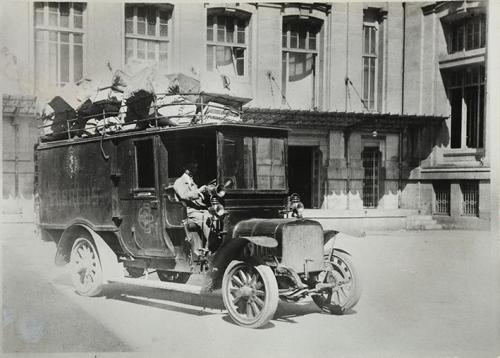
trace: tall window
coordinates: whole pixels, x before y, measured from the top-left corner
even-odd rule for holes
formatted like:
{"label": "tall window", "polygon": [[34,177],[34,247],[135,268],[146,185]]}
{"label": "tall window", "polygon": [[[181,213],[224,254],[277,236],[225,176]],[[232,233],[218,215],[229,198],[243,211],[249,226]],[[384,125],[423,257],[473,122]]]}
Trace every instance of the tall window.
{"label": "tall window", "polygon": [[84,15],[86,3],[56,2],[34,2],[35,14],[35,47],[36,79],[37,87],[41,88],[47,84],[60,86],[83,79],[83,67],[85,26]]}
{"label": "tall window", "polygon": [[379,49],[380,28],[381,17],[379,9],[371,8],[364,11],[363,16],[363,67],[363,87],[362,100],[365,107],[370,110],[375,110],[377,106],[378,95],[377,90],[378,86],[377,75],[379,71],[380,62]]}
{"label": "tall window", "polygon": [[378,58],[377,54],[378,42],[378,31],[376,22],[365,22],[363,25],[363,53],[362,58],[363,64],[363,87],[362,100],[367,109],[374,110],[376,105],[376,99],[377,93],[376,89],[377,83],[377,74]]}
{"label": "tall window", "polygon": [[293,108],[308,109],[315,107],[317,65],[319,50],[319,37],[322,21],[313,19],[300,19],[294,16],[288,16],[283,18],[282,36],[282,90],[285,96],[284,100]]}
{"label": "tall window", "polygon": [[169,24],[173,8],[169,5],[147,5],[125,4],[125,59],[127,64],[134,62],[151,64],[155,64],[163,67],[168,65],[169,39]]}
{"label": "tall window", "polygon": [[229,12],[224,9],[212,9],[208,11],[207,20],[207,70],[214,71],[231,76],[246,76],[248,71],[248,29],[250,16],[244,12],[238,11]]}
{"label": "tall window", "polygon": [[476,15],[471,15],[459,21],[449,24],[447,33],[448,51],[449,53],[453,53],[465,50],[466,51],[485,47],[486,37],[486,18],[485,14],[474,14]]}
{"label": "tall window", "polygon": [[448,74],[448,84],[449,98],[451,106],[451,148],[482,148],[484,138],[483,131],[484,127],[485,83],[485,74],[484,65],[464,67],[452,70]]}

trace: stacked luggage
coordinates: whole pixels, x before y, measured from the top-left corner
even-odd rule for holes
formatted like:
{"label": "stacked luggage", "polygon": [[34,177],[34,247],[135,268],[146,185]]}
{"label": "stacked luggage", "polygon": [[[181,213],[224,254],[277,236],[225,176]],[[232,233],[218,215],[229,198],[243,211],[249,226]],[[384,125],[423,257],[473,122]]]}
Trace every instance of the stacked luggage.
{"label": "stacked luggage", "polygon": [[153,67],[147,67],[132,75],[120,70],[115,72],[110,85],[100,87],[91,80],[83,80],[75,84],[68,85],[61,89],[61,94],[54,97],[46,103],[42,111],[41,140],[46,141],[60,140],[70,138],[95,136],[133,130],[141,130],[150,127],[192,125],[198,123],[240,122],[241,105],[251,99],[243,99],[222,93],[207,92],[202,90],[199,80],[181,73],[165,74]]}

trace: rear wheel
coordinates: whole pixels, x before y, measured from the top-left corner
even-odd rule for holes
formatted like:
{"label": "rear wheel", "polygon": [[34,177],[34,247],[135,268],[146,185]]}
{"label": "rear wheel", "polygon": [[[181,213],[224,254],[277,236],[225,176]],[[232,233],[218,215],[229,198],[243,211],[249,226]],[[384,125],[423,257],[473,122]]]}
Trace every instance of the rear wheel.
{"label": "rear wheel", "polygon": [[320,275],[320,281],[324,283],[331,283],[336,284],[333,288],[329,288],[316,295],[312,295],[313,300],[323,312],[333,314],[342,314],[347,310],[355,306],[360,299],[361,291],[361,284],[359,275],[356,271],[349,255],[339,251],[334,251],[331,261],[325,261],[326,268]]}
{"label": "rear wheel", "polygon": [[234,322],[241,326],[249,328],[257,328],[266,324],[273,316],[277,308],[279,297],[276,279],[271,269],[265,265],[254,265],[240,261],[232,261],[227,268],[223,277],[222,288],[222,294],[224,303],[230,316]]}
{"label": "rear wheel", "polygon": [[96,296],[101,292],[104,284],[102,268],[98,254],[93,242],[86,237],[80,237],[75,240],[72,249],[70,259],[71,278],[74,286],[77,293],[83,296]]}

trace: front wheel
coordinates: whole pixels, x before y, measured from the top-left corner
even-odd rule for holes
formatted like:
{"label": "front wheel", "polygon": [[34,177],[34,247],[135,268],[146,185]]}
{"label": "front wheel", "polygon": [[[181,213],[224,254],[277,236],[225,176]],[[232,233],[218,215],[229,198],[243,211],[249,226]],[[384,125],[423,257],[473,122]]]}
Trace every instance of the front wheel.
{"label": "front wheel", "polygon": [[96,296],[102,291],[103,285],[103,274],[101,265],[97,250],[91,240],[85,237],[81,237],[76,239],[73,245],[70,257],[71,278],[74,286],[77,293],[83,296]]}
{"label": "front wheel", "polygon": [[257,328],[263,326],[273,317],[278,305],[279,297],[277,282],[272,270],[267,265],[253,265],[249,263],[240,261],[232,261],[224,273],[222,285],[222,293],[224,304],[230,316],[234,322],[241,326],[249,328]]}
{"label": "front wheel", "polygon": [[349,309],[355,306],[360,299],[361,291],[361,285],[360,278],[355,268],[349,255],[343,252],[338,251],[334,251],[331,260],[325,262],[325,270],[321,273],[319,278],[321,283],[330,283],[335,284],[333,288],[329,288],[316,295],[312,295],[313,300],[323,312],[333,314],[342,314]]}

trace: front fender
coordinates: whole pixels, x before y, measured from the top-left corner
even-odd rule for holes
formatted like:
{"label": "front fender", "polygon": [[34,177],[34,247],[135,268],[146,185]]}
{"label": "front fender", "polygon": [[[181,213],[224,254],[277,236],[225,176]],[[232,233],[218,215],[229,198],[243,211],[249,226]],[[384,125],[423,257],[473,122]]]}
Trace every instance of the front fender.
{"label": "front fender", "polygon": [[55,259],[55,263],[60,266],[69,263],[72,248],[75,240],[82,235],[86,235],[94,244],[97,250],[103,273],[104,279],[106,281],[113,279],[120,278],[123,274],[123,269],[122,264],[118,263],[117,257],[113,250],[109,246],[96,232],[89,227],[83,224],[78,224],[70,227],[64,231],[58,244]]}
{"label": "front fender", "polygon": [[330,252],[332,248],[336,247],[335,246],[335,244],[336,236],[339,232],[335,230],[325,230],[323,236],[324,234],[324,249],[325,253]]}
{"label": "front fender", "polygon": [[218,271],[223,272],[232,260],[241,258],[242,251],[246,245],[250,242],[258,246],[266,247],[271,248],[278,246],[278,242],[274,238],[266,236],[245,236],[229,240],[222,245],[217,251],[212,262],[213,267]]}

